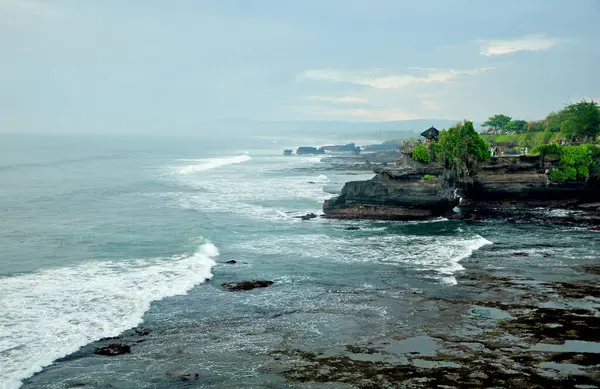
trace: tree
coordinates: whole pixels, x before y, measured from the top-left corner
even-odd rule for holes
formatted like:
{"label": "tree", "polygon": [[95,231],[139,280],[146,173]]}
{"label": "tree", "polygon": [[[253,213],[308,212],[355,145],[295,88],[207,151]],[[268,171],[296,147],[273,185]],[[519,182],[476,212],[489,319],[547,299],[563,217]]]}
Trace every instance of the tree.
{"label": "tree", "polygon": [[600,109],[596,102],[582,100],[581,102],[570,104],[565,107],[560,113],[564,119],[560,125],[560,131],[565,137],[573,139],[578,138],[588,139],[589,138],[595,138],[600,132]]}
{"label": "tree", "polygon": [[566,117],[565,112],[561,111],[557,112],[552,112],[548,114],[545,120],[545,126],[548,131],[557,132],[559,132],[561,128],[562,123],[566,120]]}
{"label": "tree", "polygon": [[600,156],[600,148],[596,146],[587,144],[576,146],[560,146],[556,144],[547,144],[540,146],[535,150],[544,156],[549,155],[554,155],[560,157],[560,163],[558,168],[554,168],[549,177],[551,180],[572,180],[583,179],[587,180],[589,176],[595,174],[599,162],[597,157]]}
{"label": "tree", "polygon": [[445,167],[453,170],[457,177],[460,179],[471,176],[475,174],[479,163],[491,158],[487,143],[475,132],[472,121],[464,121],[447,130],[442,131],[439,136],[438,141],[434,150],[436,160],[444,163]]}
{"label": "tree", "polygon": [[528,123],[524,120],[511,120],[506,126],[506,130],[514,131],[518,133],[525,131],[527,129],[527,125]]}
{"label": "tree", "polygon": [[494,116],[490,117],[487,121],[482,124],[483,127],[488,127],[496,130],[499,129],[505,129],[508,124],[511,120],[511,117],[501,114],[495,114]]}
{"label": "tree", "polygon": [[543,121],[532,121],[527,123],[526,130],[528,132],[537,132],[544,131],[545,127],[545,122]]}

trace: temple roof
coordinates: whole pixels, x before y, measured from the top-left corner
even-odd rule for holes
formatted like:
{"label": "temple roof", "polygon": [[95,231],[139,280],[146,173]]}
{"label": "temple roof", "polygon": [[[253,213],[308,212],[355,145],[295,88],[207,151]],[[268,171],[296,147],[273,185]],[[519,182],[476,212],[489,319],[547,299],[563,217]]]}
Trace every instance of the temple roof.
{"label": "temple roof", "polygon": [[424,131],[421,135],[422,136],[428,139],[435,139],[438,137],[439,133],[439,131],[433,126],[428,129]]}

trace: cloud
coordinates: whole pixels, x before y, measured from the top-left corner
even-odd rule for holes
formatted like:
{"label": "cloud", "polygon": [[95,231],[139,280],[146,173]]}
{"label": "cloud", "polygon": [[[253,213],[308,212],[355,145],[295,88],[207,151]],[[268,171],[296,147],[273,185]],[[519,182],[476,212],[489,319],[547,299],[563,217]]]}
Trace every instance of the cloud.
{"label": "cloud", "polygon": [[503,55],[521,51],[536,51],[549,49],[553,47],[558,43],[558,39],[541,35],[527,35],[520,38],[509,40],[497,40],[479,41],[481,44],[480,49],[480,53],[487,56],[496,55]]}
{"label": "cloud", "polygon": [[309,96],[307,99],[315,101],[321,101],[337,103],[346,104],[357,104],[368,103],[368,100],[364,98],[355,96],[332,97],[326,96]]}
{"label": "cloud", "polygon": [[0,0],[0,19],[5,19],[9,20],[14,17],[28,17],[32,18],[58,20],[66,17],[66,13],[52,6],[47,2],[40,0]]}
{"label": "cloud", "polygon": [[494,69],[491,67],[478,68],[463,70],[413,67],[408,70],[417,74],[383,74],[380,70],[375,70],[359,72],[348,71],[336,69],[317,69],[305,70],[297,79],[304,80],[322,81],[338,83],[345,83],[371,87],[377,89],[397,89],[416,84],[422,84],[441,83],[453,81],[463,77],[476,75]]}
{"label": "cloud", "polygon": [[430,110],[438,110],[442,108],[436,103],[432,101],[426,100],[422,100],[422,104],[427,108]]}
{"label": "cloud", "polygon": [[355,120],[369,122],[404,120],[419,119],[421,117],[404,109],[398,108],[375,108],[371,109],[363,108],[359,108],[355,109],[317,109],[313,111],[316,115],[329,118],[349,120]]}

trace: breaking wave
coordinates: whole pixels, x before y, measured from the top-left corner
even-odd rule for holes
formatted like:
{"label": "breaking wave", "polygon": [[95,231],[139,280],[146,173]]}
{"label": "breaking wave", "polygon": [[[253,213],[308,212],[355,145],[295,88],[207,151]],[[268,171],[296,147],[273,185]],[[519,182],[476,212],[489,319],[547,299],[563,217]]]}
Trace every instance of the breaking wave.
{"label": "breaking wave", "polygon": [[242,163],[251,160],[251,156],[244,154],[236,156],[230,157],[210,158],[197,160],[198,164],[189,165],[180,169],[179,172],[182,174],[190,174],[192,173],[210,170],[224,166],[234,164]]}
{"label": "breaking wave", "polygon": [[73,267],[58,268],[43,270],[33,273],[0,278],[0,367],[0,389],[15,389],[21,386],[23,380],[40,371],[57,359],[76,351],[82,346],[105,337],[113,337],[141,323],[144,314],[153,302],[167,297],[184,294],[196,285],[212,277],[211,269],[215,263],[213,258],[219,255],[218,249],[210,242],[201,245],[195,253],[164,258],[134,260],[128,261],[89,262]]}

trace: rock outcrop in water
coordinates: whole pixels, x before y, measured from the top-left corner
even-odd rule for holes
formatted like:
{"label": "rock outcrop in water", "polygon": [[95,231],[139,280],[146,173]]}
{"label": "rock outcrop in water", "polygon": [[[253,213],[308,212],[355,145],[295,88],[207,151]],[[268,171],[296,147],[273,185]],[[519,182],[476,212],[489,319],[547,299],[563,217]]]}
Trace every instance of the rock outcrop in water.
{"label": "rock outcrop in water", "polygon": [[368,181],[353,181],[345,184],[339,197],[330,200],[326,200],[323,207],[326,217],[342,219],[372,219],[395,220],[421,220],[444,215],[458,203],[458,199],[454,194],[454,189],[446,184],[443,167],[435,164],[422,164],[405,157],[397,168],[379,167],[374,169],[376,176]]}
{"label": "rock outcrop in water", "polygon": [[115,344],[110,344],[103,347],[99,348],[94,351],[94,354],[106,356],[116,356],[124,354],[128,354],[131,353],[131,346],[127,344],[123,343],[119,343]]}
{"label": "rock outcrop in water", "polygon": [[356,154],[360,153],[361,149],[361,148],[357,146],[353,143],[348,143],[350,144],[340,145],[333,145],[323,146],[319,147],[319,150],[321,150],[325,152],[348,152]]}
{"label": "rock outcrop in water", "polygon": [[293,218],[297,218],[306,221],[306,220],[310,220],[319,217],[315,214],[313,213],[309,213],[301,216],[296,216]]}
{"label": "rock outcrop in water", "polygon": [[326,152],[323,150],[319,149],[315,147],[301,146],[296,150],[296,154],[298,155],[302,155],[309,154],[309,155],[316,154],[323,154]]}
{"label": "rock outcrop in water", "polygon": [[268,287],[274,284],[274,281],[260,280],[253,281],[240,281],[227,283],[223,283],[221,286],[226,290],[231,291],[245,291],[257,288],[263,288]]}
{"label": "rock outcrop in water", "polygon": [[355,181],[346,183],[339,197],[325,201],[323,208],[327,218],[346,219],[420,220],[452,215],[454,207],[459,204],[465,216],[474,217],[501,216],[508,212],[546,208],[574,209],[580,212],[562,216],[570,221],[581,221],[591,224],[600,224],[600,184],[598,180],[581,181],[561,183],[551,181],[547,174],[558,161],[549,157],[535,156],[502,157],[494,158],[484,164],[478,174],[467,182],[459,182],[446,170],[437,164],[420,164],[406,155],[399,161],[398,167],[373,169],[377,176],[368,181]]}

